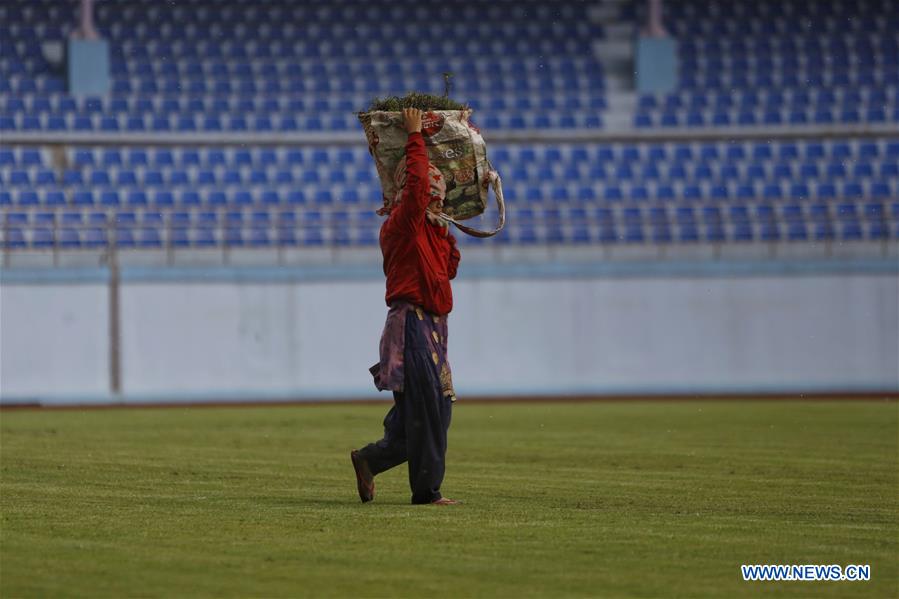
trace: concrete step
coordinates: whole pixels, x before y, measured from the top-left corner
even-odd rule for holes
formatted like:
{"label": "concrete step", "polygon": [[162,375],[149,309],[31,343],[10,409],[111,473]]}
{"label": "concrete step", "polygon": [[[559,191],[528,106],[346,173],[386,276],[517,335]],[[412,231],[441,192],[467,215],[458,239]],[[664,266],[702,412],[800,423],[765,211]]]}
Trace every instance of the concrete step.
{"label": "concrete step", "polygon": [[[634,50],[635,28],[633,23],[622,19],[623,8],[633,0],[603,0],[588,12],[589,18],[602,25],[604,32],[604,37],[593,44],[593,52],[603,66],[606,77],[607,91],[611,94],[627,92],[634,88]],[[613,122],[619,118],[612,116]]]}
{"label": "concrete step", "polygon": [[603,113],[603,127],[606,132],[611,133],[625,133],[633,130],[633,114],[617,113],[607,113]]}
{"label": "concrete step", "polygon": [[616,72],[611,72],[607,69],[605,78],[606,90],[607,93],[634,93],[634,78],[629,69],[623,69]]}
{"label": "concrete step", "polygon": [[630,3],[633,0],[603,0],[602,2],[595,4],[588,9],[587,13],[588,17],[594,22],[605,24],[620,21],[623,7]]}
{"label": "concrete step", "polygon": [[634,23],[618,21],[604,26],[604,30],[605,38],[609,40],[620,41],[620,40],[631,41],[634,39],[637,33],[637,28]]}
{"label": "concrete step", "polygon": [[635,54],[634,41],[633,37],[626,40],[605,40],[594,42],[593,47],[594,52],[604,64],[607,62],[633,62]]}
{"label": "concrete step", "polygon": [[633,90],[621,91],[615,91],[607,90],[606,101],[609,112],[625,112],[633,114],[637,104],[637,95]]}

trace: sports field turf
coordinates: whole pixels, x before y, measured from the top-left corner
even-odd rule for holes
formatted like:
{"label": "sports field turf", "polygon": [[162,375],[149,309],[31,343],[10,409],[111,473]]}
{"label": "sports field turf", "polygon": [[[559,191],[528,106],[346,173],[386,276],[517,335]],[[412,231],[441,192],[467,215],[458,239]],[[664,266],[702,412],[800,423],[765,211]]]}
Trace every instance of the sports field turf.
{"label": "sports field turf", "polygon": [[[710,596],[896,597],[899,590],[899,479],[897,473],[899,404],[884,402],[703,402],[456,404],[444,492],[466,503],[455,507],[410,506],[404,466],[379,477],[376,501],[365,506],[358,501],[348,450],[378,437],[385,405],[70,411],[8,411],[2,412],[0,594],[4,597],[59,596],[107,597],[290,596],[484,596]],[[740,564],[871,564],[871,582],[742,582]]]}

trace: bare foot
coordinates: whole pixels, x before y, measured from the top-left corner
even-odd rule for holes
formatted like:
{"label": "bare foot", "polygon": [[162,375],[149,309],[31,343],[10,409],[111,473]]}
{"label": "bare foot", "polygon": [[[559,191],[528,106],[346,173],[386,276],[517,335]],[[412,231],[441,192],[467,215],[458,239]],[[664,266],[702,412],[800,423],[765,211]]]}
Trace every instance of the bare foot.
{"label": "bare foot", "polygon": [[444,497],[434,501],[429,505],[459,505],[463,502],[455,500],[448,498]]}

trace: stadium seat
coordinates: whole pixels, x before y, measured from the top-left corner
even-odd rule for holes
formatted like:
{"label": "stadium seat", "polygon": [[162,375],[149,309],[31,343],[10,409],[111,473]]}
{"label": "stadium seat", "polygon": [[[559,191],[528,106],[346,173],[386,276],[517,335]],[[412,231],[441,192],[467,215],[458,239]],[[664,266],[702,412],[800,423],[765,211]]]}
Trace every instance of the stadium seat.
{"label": "stadium seat", "polygon": [[93,193],[88,189],[82,189],[74,192],[72,200],[73,205],[78,206],[93,206],[95,202]]}

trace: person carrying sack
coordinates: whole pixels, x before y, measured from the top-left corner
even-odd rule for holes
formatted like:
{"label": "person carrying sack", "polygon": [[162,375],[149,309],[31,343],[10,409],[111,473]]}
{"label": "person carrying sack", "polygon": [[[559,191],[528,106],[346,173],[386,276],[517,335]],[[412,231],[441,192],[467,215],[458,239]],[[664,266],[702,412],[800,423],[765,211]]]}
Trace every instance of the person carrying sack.
{"label": "person carrying sack", "polygon": [[357,480],[357,490],[363,503],[373,500],[375,493],[374,476],[407,461],[412,504],[454,505],[460,502],[441,496],[441,485],[444,478],[448,431],[455,397],[447,354],[448,316],[454,306],[450,281],[455,278],[460,258],[455,238],[448,230],[448,223],[441,215],[446,193],[446,183],[440,170],[429,163],[422,132],[422,111],[413,107],[402,110],[403,125],[407,133],[405,157],[396,168],[394,179],[397,191],[380,212],[387,217],[380,230],[380,242],[386,278],[386,300],[389,310],[380,343],[380,361],[370,369],[377,389],[394,391],[394,403],[384,420],[384,438],[350,453]]}

